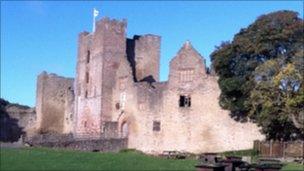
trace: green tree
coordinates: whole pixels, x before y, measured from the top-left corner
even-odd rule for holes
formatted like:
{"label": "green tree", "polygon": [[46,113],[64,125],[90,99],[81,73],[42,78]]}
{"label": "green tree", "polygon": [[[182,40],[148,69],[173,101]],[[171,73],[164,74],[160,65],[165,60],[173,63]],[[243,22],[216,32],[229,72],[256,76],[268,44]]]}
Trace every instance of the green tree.
{"label": "green tree", "polygon": [[[304,64],[303,60],[303,55],[300,57],[295,56],[295,61],[293,61],[285,66],[281,68],[280,72],[274,77],[274,83],[281,93],[282,94],[280,94],[285,105],[283,109],[283,110],[287,116],[288,115],[291,119],[295,126],[303,131],[304,131],[304,85],[303,87],[304,81],[303,76],[304,72],[303,70]],[[302,53],[303,54],[303,50]]]}
{"label": "green tree", "polygon": [[262,128],[263,133],[270,139],[286,139],[297,138],[303,136],[303,99],[303,45],[304,29],[303,19],[299,18],[297,12],[287,11],[280,11],[260,16],[255,22],[235,35],[232,42],[223,42],[211,55],[212,63],[215,70],[219,77],[219,85],[222,91],[220,97],[220,106],[231,111],[230,116],[239,121],[246,121],[250,119],[258,123]]}
{"label": "green tree", "polygon": [[302,115],[304,108],[303,83],[303,79],[299,71],[292,62],[287,64],[283,63],[281,57],[276,59],[269,60],[257,67],[253,74],[255,79],[255,88],[251,91],[249,99],[246,104],[250,109],[249,116],[259,124],[262,128],[262,132],[266,134],[268,138],[275,139],[282,139],[286,140],[300,138],[303,136],[303,120]]}

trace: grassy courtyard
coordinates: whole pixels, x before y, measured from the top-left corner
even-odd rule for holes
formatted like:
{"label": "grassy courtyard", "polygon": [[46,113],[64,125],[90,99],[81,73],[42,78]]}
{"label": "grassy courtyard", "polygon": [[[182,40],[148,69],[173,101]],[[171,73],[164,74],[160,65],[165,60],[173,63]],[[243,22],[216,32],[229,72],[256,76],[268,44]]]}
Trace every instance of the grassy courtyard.
{"label": "grassy courtyard", "polygon": [[1,149],[1,170],[195,170],[194,166],[197,161],[193,160],[172,160],[160,158],[149,156],[142,154],[133,151],[117,153],[105,153],[72,151],[64,150],[58,150],[42,148],[26,148],[22,149]]}
{"label": "grassy courtyard", "polygon": [[[194,165],[198,162],[195,160],[179,160],[167,159],[144,155],[138,152],[132,151],[116,153],[102,153],[86,152],[63,150],[58,150],[42,148],[24,148],[20,149],[1,149],[1,164],[0,166],[1,170],[195,170]],[[282,170],[303,170],[303,166],[296,164],[288,164]]]}

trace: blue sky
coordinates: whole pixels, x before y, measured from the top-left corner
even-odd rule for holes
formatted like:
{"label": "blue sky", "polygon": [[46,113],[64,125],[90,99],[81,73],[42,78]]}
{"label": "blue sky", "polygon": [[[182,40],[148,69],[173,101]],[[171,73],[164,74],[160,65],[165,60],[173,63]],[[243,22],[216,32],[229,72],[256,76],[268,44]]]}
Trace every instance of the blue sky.
{"label": "blue sky", "polygon": [[222,41],[231,40],[236,33],[242,28],[246,27],[256,19],[260,15],[278,10],[291,10],[299,12],[301,18],[303,18],[303,1],[268,1],[264,2],[254,1],[195,1],[191,2],[181,1],[169,1],[165,2],[157,1],[93,1],[89,2],[75,1],[61,2],[57,1],[53,2],[49,1],[23,1],[5,2],[1,1],[1,97],[13,102],[31,106],[35,106],[36,88],[36,78],[43,70],[67,77],[74,77],[75,73],[77,49],[77,39],[78,33],[85,30],[91,31],[92,27],[92,8],[97,8],[100,12],[99,18],[106,16],[113,18],[121,19],[125,18],[128,22],[127,32],[127,36],[131,37],[135,34],[156,34],[162,36],[161,53],[161,62],[160,77],[162,81],[167,80],[169,62],[174,56],[185,41],[190,40],[195,48],[206,58],[208,66],[210,62],[209,56],[216,46]]}

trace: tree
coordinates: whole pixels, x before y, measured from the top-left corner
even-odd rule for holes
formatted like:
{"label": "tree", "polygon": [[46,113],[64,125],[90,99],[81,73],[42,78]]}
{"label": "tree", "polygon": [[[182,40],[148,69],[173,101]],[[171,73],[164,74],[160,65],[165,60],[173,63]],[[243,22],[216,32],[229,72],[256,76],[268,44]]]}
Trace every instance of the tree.
{"label": "tree", "polygon": [[286,140],[300,138],[303,136],[303,118],[299,117],[304,109],[303,85],[303,79],[293,63],[284,64],[280,58],[272,60],[269,60],[256,68],[254,72],[255,86],[251,92],[250,97],[247,103],[251,109],[248,115],[257,122],[262,128],[262,132],[266,134],[268,138],[277,139],[282,139]]}
{"label": "tree", "polygon": [[239,121],[246,121],[250,119],[262,126],[262,131],[270,139],[290,139],[303,136],[303,98],[304,85],[303,78],[303,45],[304,29],[303,19],[299,18],[297,12],[287,11],[280,11],[260,16],[255,22],[235,35],[233,41],[222,43],[211,55],[212,65],[219,77],[219,85],[222,91],[220,97],[220,105],[225,109],[230,110],[231,117]]}
{"label": "tree", "polygon": [[303,80],[304,68],[303,55],[302,56],[302,57],[295,56],[293,59],[295,60],[285,66],[281,68],[281,70],[274,78],[274,83],[281,93],[281,96],[285,105],[283,109],[286,114],[290,117],[295,126],[296,127],[300,129],[304,132],[304,85],[303,87],[304,81]]}

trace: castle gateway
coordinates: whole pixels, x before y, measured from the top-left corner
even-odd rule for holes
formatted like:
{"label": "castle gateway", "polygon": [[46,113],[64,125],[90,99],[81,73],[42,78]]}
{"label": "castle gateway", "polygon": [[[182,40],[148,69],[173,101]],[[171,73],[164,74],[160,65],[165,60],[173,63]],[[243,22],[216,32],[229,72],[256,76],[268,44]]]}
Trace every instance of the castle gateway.
{"label": "castle gateway", "polygon": [[96,23],[96,31],[91,33],[85,32],[80,33],[78,43],[77,71],[75,79],[62,77],[44,72],[38,76],[37,89],[37,129],[42,132],[56,132],[61,134],[72,133],[74,138],[83,140],[115,138],[127,138],[128,148],[134,148],[147,153],[161,153],[166,150],[175,150],[195,153],[208,152],[217,152],[252,148],[254,140],[263,138],[255,124],[249,122],[245,123],[239,123],[230,118],[228,111],[221,109],[219,102],[220,91],[216,76],[207,71],[204,59],[187,40],[170,63],[169,81],[159,82],[160,49],[161,37],[149,34],[140,36],[135,36],[131,39],[126,38],[126,22],[103,18]]}

